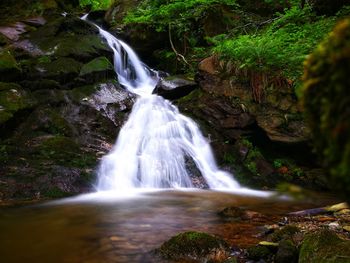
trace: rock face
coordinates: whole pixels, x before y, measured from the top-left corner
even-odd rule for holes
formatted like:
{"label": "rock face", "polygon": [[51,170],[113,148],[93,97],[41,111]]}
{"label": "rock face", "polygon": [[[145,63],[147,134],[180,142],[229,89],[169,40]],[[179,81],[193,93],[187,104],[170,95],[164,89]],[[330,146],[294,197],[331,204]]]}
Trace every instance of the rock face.
{"label": "rock face", "polygon": [[156,94],[165,98],[165,99],[174,100],[178,99],[187,95],[198,87],[197,83],[181,76],[171,76],[160,80],[153,92],[153,94]]}
{"label": "rock face", "polygon": [[[199,66],[199,73],[197,77],[198,82],[204,93],[203,97],[200,101],[206,100],[206,104],[198,103],[202,105],[203,111],[212,111],[213,120],[212,121],[222,129],[233,129],[238,132],[254,123],[260,127],[272,141],[286,143],[294,143],[303,142],[309,139],[309,132],[301,118],[301,114],[294,92],[289,84],[284,79],[268,79],[268,76],[262,75],[252,72],[244,72],[238,73],[239,70],[234,68],[230,63],[224,63],[213,56],[202,61]],[[209,95],[216,98],[209,104]]]}
{"label": "rock face", "polygon": [[18,38],[9,38],[5,33],[6,42],[0,52],[0,199],[25,198],[50,198],[66,196],[91,190],[96,177],[95,170],[98,164],[98,159],[110,149],[124,120],[133,105],[134,97],[119,86],[113,69],[112,60],[113,53],[108,46],[98,35],[98,30],[93,26],[75,17],[64,16],[54,13],[49,16],[23,20],[26,25],[36,28],[18,35]]}

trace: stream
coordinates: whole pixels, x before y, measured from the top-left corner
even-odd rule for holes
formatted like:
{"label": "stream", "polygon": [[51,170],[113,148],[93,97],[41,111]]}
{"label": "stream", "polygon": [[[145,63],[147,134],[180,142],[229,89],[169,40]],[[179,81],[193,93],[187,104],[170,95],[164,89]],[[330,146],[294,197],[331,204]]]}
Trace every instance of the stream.
{"label": "stream", "polygon": [[[184,191],[170,190],[149,191],[122,197],[104,193],[95,193],[37,205],[18,207],[0,207],[0,248],[1,262],[10,263],[34,262],[39,263],[75,263],[82,262],[86,263],[119,262],[164,262],[151,252],[172,236],[180,232],[189,230],[202,231],[221,236],[234,248],[245,248],[264,239],[258,235],[263,231],[263,226],[273,224],[282,220],[284,214],[293,211],[333,203],[321,196],[316,202],[296,202],[272,198],[262,198],[205,190],[188,190]],[[260,213],[264,216],[249,220],[228,220],[217,215],[222,209],[229,206],[236,206]]]}

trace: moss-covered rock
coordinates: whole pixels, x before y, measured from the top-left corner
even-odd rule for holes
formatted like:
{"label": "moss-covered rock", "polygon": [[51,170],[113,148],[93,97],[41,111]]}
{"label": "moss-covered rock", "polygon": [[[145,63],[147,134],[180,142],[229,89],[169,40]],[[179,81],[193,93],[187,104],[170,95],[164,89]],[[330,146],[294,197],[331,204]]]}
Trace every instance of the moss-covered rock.
{"label": "moss-covered rock", "polygon": [[350,241],[341,239],[334,233],[328,230],[322,230],[315,233],[308,234],[303,241],[301,246],[299,258],[299,263],[345,263],[350,262]]}
{"label": "moss-covered rock", "polygon": [[17,79],[20,75],[21,71],[17,63],[17,62],[13,56],[9,51],[0,51],[0,81],[5,81],[5,82],[9,81],[13,81]]}
{"label": "moss-covered rock", "polygon": [[350,110],[349,112],[350,98],[348,90],[350,83],[349,75],[350,69],[350,19],[346,19],[339,23],[327,39],[318,47],[305,63],[305,72],[303,77],[304,85],[303,94],[304,92],[303,102],[314,139],[314,144],[330,173],[330,181],[335,190],[339,190],[350,202],[350,121]]}
{"label": "moss-covered rock", "polygon": [[16,84],[12,83],[0,83],[0,124],[1,124],[12,118],[14,114],[20,110],[32,108],[36,103],[30,92],[26,91],[20,86]]}
{"label": "moss-covered rock", "polygon": [[[40,63],[35,67],[36,71],[36,75],[44,79],[55,80],[61,83],[65,83],[73,79],[78,76],[81,68],[82,64],[72,58],[61,57],[56,60],[46,63]],[[53,84],[52,80],[51,83],[43,83],[46,84]]]}
{"label": "moss-covered rock", "polygon": [[191,231],[178,234],[167,241],[157,250],[161,257],[172,260],[198,260],[202,262],[222,262],[228,257],[229,253],[229,247],[227,243],[223,240],[217,237],[201,232],[195,232]]}
{"label": "moss-covered rock", "polygon": [[100,80],[105,80],[111,78],[116,77],[115,72],[113,66],[109,60],[105,57],[99,57],[92,60],[86,64],[82,67],[80,72],[80,76],[87,80],[91,82],[94,82]]}
{"label": "moss-covered rock", "polygon": [[275,231],[270,237],[272,241],[277,242],[285,239],[289,239],[292,238],[293,235],[300,231],[298,227],[293,225],[288,225],[284,227]]}
{"label": "moss-covered rock", "polygon": [[249,247],[247,250],[247,254],[248,258],[256,261],[265,260],[272,257],[273,256],[273,252],[267,246],[257,245],[258,246]]}
{"label": "moss-covered rock", "polygon": [[279,244],[277,252],[275,258],[275,262],[278,263],[294,263],[298,262],[298,250],[295,244],[290,240],[282,240]]}

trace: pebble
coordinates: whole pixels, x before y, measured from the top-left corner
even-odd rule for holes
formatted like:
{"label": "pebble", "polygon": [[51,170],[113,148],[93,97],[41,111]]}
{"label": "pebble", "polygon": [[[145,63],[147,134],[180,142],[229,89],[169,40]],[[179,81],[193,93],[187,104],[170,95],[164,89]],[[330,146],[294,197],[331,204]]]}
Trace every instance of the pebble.
{"label": "pebble", "polygon": [[337,222],[333,222],[329,224],[328,225],[329,229],[335,231],[333,230],[337,230],[341,229],[341,227],[339,223]]}

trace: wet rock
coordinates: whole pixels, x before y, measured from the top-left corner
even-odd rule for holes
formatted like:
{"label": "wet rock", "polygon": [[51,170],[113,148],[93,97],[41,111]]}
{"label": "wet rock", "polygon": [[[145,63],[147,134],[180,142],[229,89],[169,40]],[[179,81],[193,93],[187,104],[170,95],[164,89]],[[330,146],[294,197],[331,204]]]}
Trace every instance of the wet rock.
{"label": "wet rock", "polygon": [[229,247],[227,243],[220,238],[201,232],[185,232],[177,235],[173,237],[167,241],[156,251],[159,255],[165,259],[176,260],[196,260],[202,262],[221,262],[228,258],[229,254]]}
{"label": "wet rock", "polygon": [[153,94],[156,94],[165,98],[165,99],[174,100],[178,99],[187,95],[198,87],[196,82],[193,81],[179,76],[171,76],[160,80],[153,92]]}
{"label": "wet rock", "polygon": [[335,233],[328,230],[321,230],[314,233],[308,234],[303,241],[300,249],[299,262],[302,263],[307,263],[330,262],[328,263],[337,262],[348,262],[350,257],[350,241],[339,238]]}
{"label": "wet rock", "polygon": [[243,209],[238,207],[227,207],[218,213],[218,215],[226,219],[243,220],[247,220],[258,221],[266,219],[264,215],[260,213],[254,211],[246,210]]}

